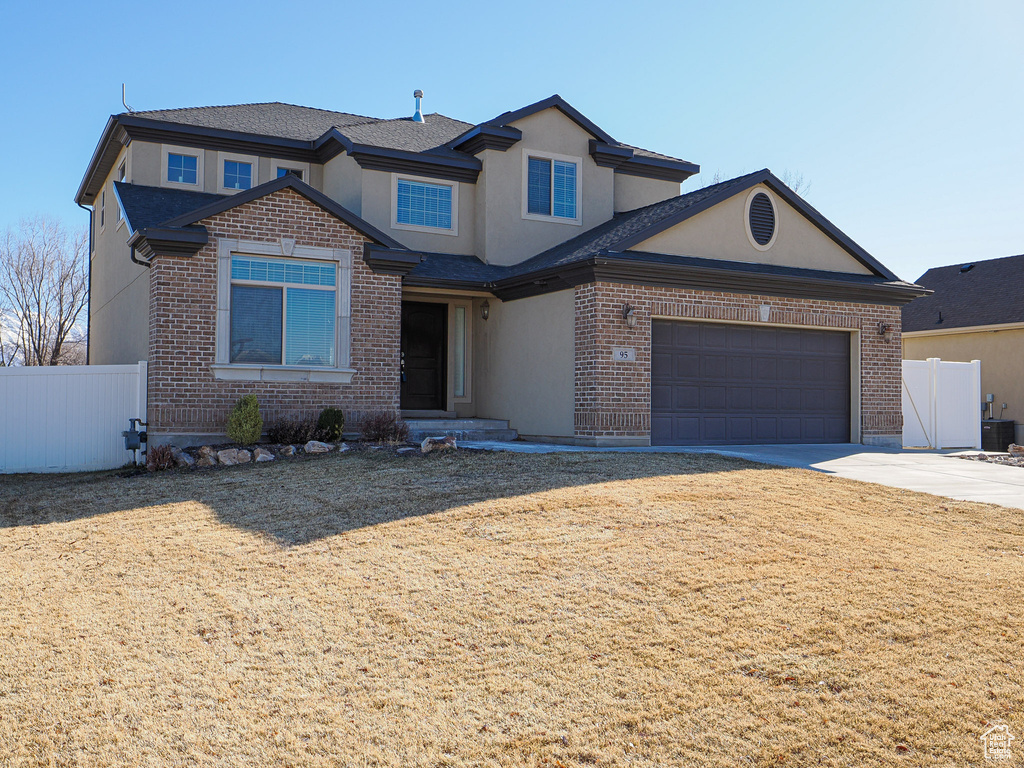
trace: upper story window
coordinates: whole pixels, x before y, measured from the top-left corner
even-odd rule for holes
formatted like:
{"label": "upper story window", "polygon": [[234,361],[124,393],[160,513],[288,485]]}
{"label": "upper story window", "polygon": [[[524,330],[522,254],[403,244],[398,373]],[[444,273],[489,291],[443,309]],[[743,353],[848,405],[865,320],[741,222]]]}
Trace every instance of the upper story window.
{"label": "upper story window", "polygon": [[[117,179],[120,182],[124,182],[126,178],[126,163],[124,160],[118,168]],[[117,207],[117,219],[119,224],[123,219],[123,215],[119,204]]]}
{"label": "upper story window", "polygon": [[230,363],[237,363],[332,367],[336,366],[337,266],[335,262],[317,262],[235,255],[231,258],[230,295]]}
{"label": "upper story window", "polygon": [[252,172],[253,166],[251,163],[232,160],[224,160],[224,173],[223,188],[231,190],[247,190],[251,188],[252,184]]}
{"label": "upper story window", "polygon": [[291,175],[296,177],[302,181],[303,175],[303,170],[301,169],[284,167],[278,167],[277,170],[276,177],[279,178]]}
{"label": "upper story window", "polygon": [[199,164],[197,156],[172,153],[167,154],[167,180],[173,183],[198,185],[198,170]]}
{"label": "upper story window", "polygon": [[392,228],[429,232],[448,235],[457,235],[458,186],[456,182],[430,182],[415,178],[393,174],[393,213]]}
{"label": "upper story window", "polygon": [[580,159],[537,152],[524,152],[524,189],[523,218],[563,221],[569,223],[580,223],[579,209],[580,203]]}

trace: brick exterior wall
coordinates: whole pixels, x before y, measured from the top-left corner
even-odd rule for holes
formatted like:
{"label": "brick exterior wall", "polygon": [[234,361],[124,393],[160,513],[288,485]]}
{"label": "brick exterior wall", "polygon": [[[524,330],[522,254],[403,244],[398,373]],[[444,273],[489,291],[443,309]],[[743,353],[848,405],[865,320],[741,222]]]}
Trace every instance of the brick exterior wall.
{"label": "brick exterior wall", "polygon": [[[760,323],[759,308],[763,303],[772,307],[768,324],[788,324],[838,330],[860,329],[861,441],[876,437],[899,437],[902,431],[900,308],[893,306],[700,291],[606,283],[591,283],[575,288],[575,434],[582,439],[646,438],[650,436],[651,340],[651,317]],[[636,362],[611,362],[611,349],[616,346],[636,348]],[[634,329],[627,326],[622,317],[622,306],[627,303],[634,306],[638,320]],[[895,333],[891,342],[886,342],[877,332],[879,321],[889,324]]]}
{"label": "brick exterior wall", "polygon": [[[350,425],[365,411],[399,408],[399,369],[401,278],[373,273],[362,260],[364,237],[291,189],[285,189],[202,221],[210,234],[210,242],[193,257],[156,256],[151,267],[150,295],[148,425],[155,438],[168,433],[223,435],[229,410],[243,394],[256,394],[267,426],[279,418],[315,415],[326,405],[342,408]],[[215,361],[215,337],[218,241],[222,238],[279,243],[282,237],[294,238],[297,245],[349,249],[353,259],[351,298],[351,365],[357,372],[350,384],[314,384],[303,382],[240,382],[215,380],[210,367]]]}

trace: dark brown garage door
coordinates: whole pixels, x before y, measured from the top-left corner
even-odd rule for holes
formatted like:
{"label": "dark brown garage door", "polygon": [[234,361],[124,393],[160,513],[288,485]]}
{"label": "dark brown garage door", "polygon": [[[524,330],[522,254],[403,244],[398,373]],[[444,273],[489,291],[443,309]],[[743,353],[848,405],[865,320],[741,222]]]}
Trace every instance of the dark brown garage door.
{"label": "dark brown garage door", "polygon": [[848,333],[798,329],[657,320],[653,322],[652,349],[652,445],[811,443],[849,442],[850,423],[850,341]]}

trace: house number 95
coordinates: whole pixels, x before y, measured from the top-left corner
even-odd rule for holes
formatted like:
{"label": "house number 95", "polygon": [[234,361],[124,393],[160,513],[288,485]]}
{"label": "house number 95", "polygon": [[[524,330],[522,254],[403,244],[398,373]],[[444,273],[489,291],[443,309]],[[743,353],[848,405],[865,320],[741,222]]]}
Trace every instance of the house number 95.
{"label": "house number 95", "polygon": [[624,348],[616,347],[612,349],[612,360],[619,362],[634,362],[636,359],[636,353],[634,348]]}

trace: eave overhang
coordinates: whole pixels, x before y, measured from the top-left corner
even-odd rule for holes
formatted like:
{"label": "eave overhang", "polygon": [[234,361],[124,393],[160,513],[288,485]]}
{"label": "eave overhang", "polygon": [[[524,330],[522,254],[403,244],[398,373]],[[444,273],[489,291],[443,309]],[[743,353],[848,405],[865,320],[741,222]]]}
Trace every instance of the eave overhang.
{"label": "eave overhang", "polygon": [[552,267],[495,281],[488,287],[501,300],[512,300],[570,288],[592,282],[605,282],[735,293],[901,306],[929,292],[919,286],[879,281],[858,280],[854,275],[847,278],[838,273],[835,277],[801,273],[798,269],[788,273],[771,273],[755,269],[746,270],[732,263],[727,267],[681,263],[610,252],[603,252],[595,256],[563,266]]}
{"label": "eave overhang", "polygon": [[416,252],[384,247],[373,244],[367,244],[364,248],[363,259],[372,270],[380,274],[407,276],[422,260],[422,255]]}
{"label": "eave overhang", "polygon": [[138,230],[127,241],[128,245],[133,248],[138,258],[149,263],[156,256],[191,257],[200,250],[210,241],[206,227],[178,227],[151,227]]}
{"label": "eave overhang", "polygon": [[519,129],[509,126],[497,126],[482,124],[474,127],[448,144],[452,149],[474,155],[486,149],[490,149],[504,152],[516,143],[522,139],[522,133]]}

